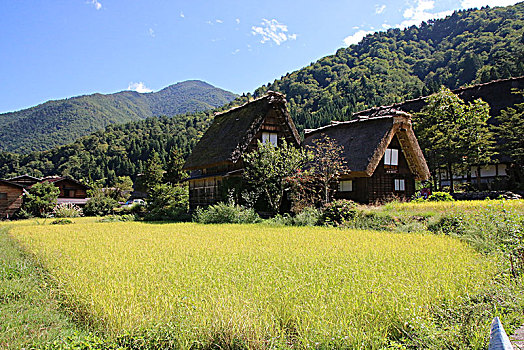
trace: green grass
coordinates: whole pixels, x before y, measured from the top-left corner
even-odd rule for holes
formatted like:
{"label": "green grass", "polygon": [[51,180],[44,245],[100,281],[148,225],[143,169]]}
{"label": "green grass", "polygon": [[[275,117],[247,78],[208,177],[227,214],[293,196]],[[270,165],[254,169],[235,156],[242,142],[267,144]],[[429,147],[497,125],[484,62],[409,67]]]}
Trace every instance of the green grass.
{"label": "green grass", "polygon": [[8,226],[0,226],[0,349],[19,349],[37,346],[69,337],[77,337],[76,327],[68,318],[59,311],[59,307],[46,280],[45,273],[30,259],[21,252],[17,243],[7,235]]}
{"label": "green grass", "polygon": [[[451,237],[425,234],[398,234],[372,231],[325,228],[270,227],[266,225],[227,225],[119,223],[95,223],[90,219],[75,219],[75,224],[67,226],[19,224],[9,232],[46,267],[59,291],[61,300],[90,327],[118,340],[122,334],[140,334],[153,330],[151,334],[168,334],[173,348],[206,347],[213,344],[226,348],[269,348],[274,347],[359,348],[380,349],[398,343],[425,344],[436,349],[458,340],[472,348],[482,348],[486,343],[492,310],[473,317],[474,323],[453,327],[454,319],[442,316],[439,308],[452,311],[470,304],[471,298],[495,289],[494,282],[500,260],[479,254],[462,242]],[[449,329],[445,334],[438,329]]]}

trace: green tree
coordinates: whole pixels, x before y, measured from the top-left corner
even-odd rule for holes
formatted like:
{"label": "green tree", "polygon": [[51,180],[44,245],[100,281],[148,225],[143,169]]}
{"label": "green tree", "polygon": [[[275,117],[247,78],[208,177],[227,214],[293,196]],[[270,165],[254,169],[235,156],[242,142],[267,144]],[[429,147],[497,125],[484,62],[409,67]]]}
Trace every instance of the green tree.
{"label": "green tree", "polygon": [[157,184],[149,191],[146,209],[147,209],[146,220],[181,220],[186,218],[189,210],[189,190],[187,184],[182,185],[162,184]]}
{"label": "green tree", "polygon": [[108,190],[107,195],[108,195],[115,200],[119,202],[126,202],[129,198],[133,189],[133,182],[129,176],[120,176],[116,178],[116,182],[112,188]]}
{"label": "green tree", "polygon": [[342,154],[343,152],[343,146],[337,144],[335,140],[323,134],[321,137],[312,141],[312,145],[308,147],[312,154],[312,159],[310,163],[310,172],[322,190],[322,200],[325,205],[330,202],[334,193],[336,190],[334,184],[336,184],[340,175],[349,171],[347,164]]}
{"label": "green tree", "polygon": [[515,108],[510,108],[502,111],[500,116],[496,119],[500,122],[499,126],[494,127],[503,140],[499,146],[499,150],[510,156],[514,162],[513,166],[510,170],[510,176],[515,182],[521,186],[524,184],[524,107],[524,103],[516,104]]}
{"label": "green tree", "polygon": [[302,169],[308,160],[307,153],[304,149],[298,149],[288,144],[284,141],[278,148],[269,143],[261,143],[259,140],[257,149],[249,153],[243,155],[244,167],[244,171],[243,176],[246,182],[254,188],[258,188],[264,195],[271,210],[275,213],[279,213],[285,193],[289,188],[289,184],[286,180],[286,178],[295,174]]}
{"label": "green tree", "polygon": [[164,175],[164,180],[169,183],[176,184],[188,177],[187,172],[182,170],[184,164],[184,160],[180,151],[174,148],[170,153],[166,168],[167,168],[166,172]]}
{"label": "green tree", "polygon": [[110,195],[107,191],[104,191],[102,186],[99,182],[91,188],[88,192],[89,199],[84,208],[84,214],[87,216],[103,216],[108,215],[113,213],[115,208],[119,206],[118,202],[113,198]]}
{"label": "green tree", "polygon": [[427,104],[415,118],[415,126],[420,144],[432,172],[440,171],[440,167],[445,166],[450,180],[450,192],[454,191],[453,176],[460,172],[468,172],[472,165],[488,162],[493,154],[493,136],[487,124],[489,117],[489,107],[485,102],[478,100],[467,104],[447,88],[442,87],[439,92],[429,97]]}
{"label": "green tree", "polygon": [[50,213],[57,204],[57,200],[60,192],[59,188],[53,184],[48,182],[40,182],[42,183],[37,183],[27,190],[23,202],[22,209],[26,212],[34,216],[41,217],[45,216]]}
{"label": "green tree", "polygon": [[146,164],[146,168],[143,175],[143,183],[148,191],[152,189],[157,185],[161,184],[164,172],[162,166],[158,152],[154,152],[148,160]]}

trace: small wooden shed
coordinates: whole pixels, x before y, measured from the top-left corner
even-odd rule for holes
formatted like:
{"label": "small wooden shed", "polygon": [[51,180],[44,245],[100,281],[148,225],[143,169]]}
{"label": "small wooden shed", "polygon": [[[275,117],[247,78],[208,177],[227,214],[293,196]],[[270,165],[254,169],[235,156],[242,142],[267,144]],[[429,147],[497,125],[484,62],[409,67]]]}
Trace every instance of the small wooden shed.
{"label": "small wooden shed", "polygon": [[376,114],[372,117],[362,116],[355,120],[344,122],[334,122],[330,125],[316,129],[305,131],[305,145],[311,145],[312,141],[325,135],[333,139],[340,145],[344,147],[343,156],[350,170],[339,178],[339,187],[335,197],[339,199],[348,199],[363,203],[372,203],[386,200],[392,198],[409,198],[415,194],[415,180],[427,180],[430,176],[429,170],[412,128],[411,117],[408,113],[389,109],[381,114]]}
{"label": "small wooden shed", "polygon": [[242,155],[253,150],[257,147],[257,141],[270,142],[277,145],[285,141],[298,147],[300,146],[300,138],[293,122],[287,110],[285,98],[282,94],[270,91],[265,95],[255,100],[215,116],[213,123],[195,146],[184,166],[183,170],[192,171],[189,180],[189,194],[190,208],[194,209],[199,206],[206,206],[224,199],[221,190],[225,180],[241,176],[243,168]]}
{"label": "small wooden shed", "polygon": [[0,219],[6,219],[12,217],[18,210],[21,206],[23,201],[24,186],[22,185],[5,180],[0,180]]}

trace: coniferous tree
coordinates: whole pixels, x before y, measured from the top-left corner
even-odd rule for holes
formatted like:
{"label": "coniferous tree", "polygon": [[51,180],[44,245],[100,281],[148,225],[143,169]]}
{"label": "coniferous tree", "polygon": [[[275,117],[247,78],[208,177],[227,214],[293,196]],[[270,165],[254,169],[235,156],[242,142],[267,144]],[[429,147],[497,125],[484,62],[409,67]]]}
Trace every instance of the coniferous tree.
{"label": "coniferous tree", "polygon": [[182,170],[184,164],[184,160],[181,153],[178,149],[174,148],[170,153],[166,168],[166,172],[164,176],[164,180],[169,183],[173,184],[177,184],[188,176],[186,172]]}
{"label": "coniferous tree", "polygon": [[162,183],[163,173],[164,173],[158,152],[153,152],[153,153],[146,163],[146,168],[143,175],[143,183],[148,191],[152,189],[157,185]]}

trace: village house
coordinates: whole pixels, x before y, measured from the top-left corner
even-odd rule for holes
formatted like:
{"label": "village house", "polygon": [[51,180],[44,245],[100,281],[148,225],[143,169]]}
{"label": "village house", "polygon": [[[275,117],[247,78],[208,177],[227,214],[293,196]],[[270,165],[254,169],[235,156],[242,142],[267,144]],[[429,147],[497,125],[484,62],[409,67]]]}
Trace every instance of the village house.
{"label": "village house", "polygon": [[327,136],[343,147],[343,156],[349,171],[339,177],[338,190],[335,194],[335,198],[352,200],[362,203],[373,203],[394,198],[409,199],[415,194],[415,181],[421,181],[429,179],[430,173],[412,128],[411,118],[408,113],[393,110],[389,110],[382,113],[376,113],[373,117],[361,116],[354,120],[345,122],[333,122],[327,126],[312,130],[306,130],[304,144],[311,145],[313,140]]}
{"label": "village house", "polygon": [[257,147],[257,141],[269,142],[275,145],[281,144],[284,140],[289,144],[300,147],[300,138],[293,122],[287,110],[285,97],[281,94],[274,92],[269,92],[265,95],[255,100],[215,116],[213,123],[195,146],[183,169],[191,172],[189,183],[189,193],[190,209],[192,210],[199,206],[205,206],[216,203],[225,199],[222,190],[227,180],[241,177],[243,167],[242,155],[251,151]]}
{"label": "village house", "polygon": [[[524,103],[524,95],[516,92],[524,90],[524,76],[505,79],[502,79],[452,90],[455,94],[466,102],[471,102],[479,98],[488,103],[491,117],[488,121],[489,124],[496,124],[496,117],[500,115],[501,111],[520,103]],[[481,164],[473,165],[469,171],[463,174],[453,174],[454,182],[470,183],[480,187],[479,189],[508,189],[507,182],[509,174],[514,163],[510,156],[502,153],[494,156],[489,164]],[[426,104],[427,96],[387,106],[374,107],[354,114],[354,117],[374,115],[376,112],[383,113],[389,110],[398,110],[410,113],[419,113]],[[440,188],[450,185],[450,179],[446,169],[444,167],[437,170],[435,175],[438,181]]]}
{"label": "village house", "polygon": [[25,190],[31,187],[36,183],[47,182],[51,183],[60,189],[60,192],[57,200],[57,204],[70,203],[79,206],[83,206],[88,202],[87,193],[89,187],[75,180],[65,177],[52,176],[43,178],[38,178],[26,174],[5,180],[0,180],[0,219],[5,219],[11,217],[21,208],[23,201],[23,197]]}
{"label": "village house", "polygon": [[83,206],[88,202],[87,193],[89,187],[73,179],[66,177],[58,177],[46,177],[41,180],[41,182],[48,182],[53,184],[58,187],[60,191],[57,202],[58,204],[62,204],[67,203],[74,204],[78,206]]}
{"label": "village house", "polygon": [[23,201],[22,197],[24,192],[24,186],[19,184],[4,180],[0,180],[0,219],[8,219],[14,215],[21,206]]}

